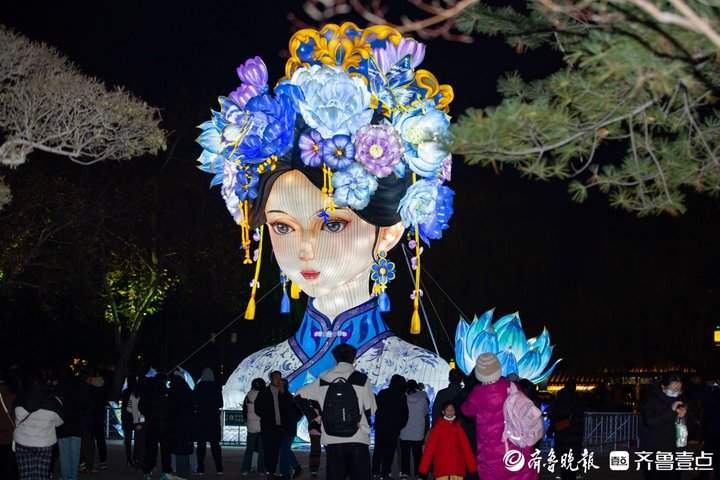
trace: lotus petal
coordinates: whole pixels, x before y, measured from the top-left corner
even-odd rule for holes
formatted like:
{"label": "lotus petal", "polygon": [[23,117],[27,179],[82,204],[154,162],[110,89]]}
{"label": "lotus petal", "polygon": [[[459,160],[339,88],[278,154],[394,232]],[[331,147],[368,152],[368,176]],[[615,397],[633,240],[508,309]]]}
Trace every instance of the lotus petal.
{"label": "lotus petal", "polygon": [[542,383],[548,380],[548,379],[551,375],[556,367],[562,360],[563,359],[558,359],[553,365],[542,374],[533,378],[530,378],[531,381],[536,384]]}
{"label": "lotus petal", "polygon": [[495,329],[499,331],[503,329],[512,321],[516,318],[517,314],[517,311],[516,313],[505,315],[498,319],[494,324]]}
{"label": "lotus petal", "polygon": [[518,365],[516,359],[514,355],[511,351],[507,350],[502,350],[497,355],[498,359],[502,367],[502,376],[508,377],[507,376],[512,373],[518,373]]}
{"label": "lotus petal", "polygon": [[457,366],[466,374],[469,374],[469,371],[472,370],[471,362],[471,358],[468,351],[467,352],[466,343],[469,329],[469,325],[464,318],[460,317],[456,330],[455,341],[455,357]]}
{"label": "lotus petal", "polygon": [[530,349],[525,354],[518,362],[519,375],[523,378],[531,379],[537,376],[541,373],[544,366],[541,362],[541,357],[539,353],[536,349]]}
{"label": "lotus petal", "polygon": [[478,323],[477,327],[479,331],[485,330],[490,326],[493,316],[494,312],[494,308],[489,310],[482,314],[479,318],[475,317],[474,322]]}
{"label": "lotus petal", "polygon": [[501,326],[495,325],[498,336],[499,345],[502,350],[509,349],[514,353],[516,358],[521,359],[529,349],[526,337],[523,330],[519,316],[517,314],[513,314],[509,320]]}
{"label": "lotus petal", "polygon": [[483,330],[480,334],[476,336],[470,345],[470,355],[473,360],[472,363],[474,368],[475,360],[480,354],[488,352],[493,353],[498,353],[498,338],[492,327],[488,327],[487,329]]}

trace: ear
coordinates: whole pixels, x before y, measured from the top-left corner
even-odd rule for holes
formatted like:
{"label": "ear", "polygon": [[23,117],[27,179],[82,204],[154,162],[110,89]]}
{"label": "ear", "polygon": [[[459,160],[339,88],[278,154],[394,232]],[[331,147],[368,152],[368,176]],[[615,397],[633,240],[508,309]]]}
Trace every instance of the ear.
{"label": "ear", "polygon": [[378,237],[376,248],[376,252],[382,251],[389,252],[400,241],[405,230],[405,228],[402,222],[400,222],[388,227],[380,227]]}

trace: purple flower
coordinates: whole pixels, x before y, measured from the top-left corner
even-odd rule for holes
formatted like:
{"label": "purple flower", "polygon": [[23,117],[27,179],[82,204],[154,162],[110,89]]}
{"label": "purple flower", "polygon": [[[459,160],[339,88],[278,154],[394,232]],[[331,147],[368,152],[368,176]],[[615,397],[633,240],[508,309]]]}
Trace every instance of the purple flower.
{"label": "purple flower", "polygon": [[371,173],[380,178],[385,177],[393,173],[393,167],[401,160],[403,153],[402,141],[400,137],[390,125],[367,125],[359,129],[355,136],[356,160],[363,165]]}
{"label": "purple flower", "polygon": [[321,152],[322,137],[319,132],[313,129],[301,135],[298,142],[302,161],[306,166],[317,167],[322,163]]}
{"label": "purple flower", "polygon": [[388,73],[401,59],[407,55],[411,55],[411,65],[414,70],[423,60],[425,53],[425,45],[410,38],[403,38],[397,45],[387,42],[385,48],[379,48],[373,49],[373,55],[377,60],[378,65],[383,73]]}
{"label": "purple flower", "polygon": [[321,152],[322,161],[329,167],[334,170],[341,170],[347,168],[353,161],[355,153],[355,148],[349,135],[337,134],[330,139],[322,141]]}
{"label": "purple flower", "polygon": [[264,92],[266,88],[268,79],[268,74],[267,69],[263,61],[259,56],[248,59],[245,63],[237,67],[236,72],[242,83],[237,89],[230,93],[229,97],[239,106],[243,108],[250,99]]}

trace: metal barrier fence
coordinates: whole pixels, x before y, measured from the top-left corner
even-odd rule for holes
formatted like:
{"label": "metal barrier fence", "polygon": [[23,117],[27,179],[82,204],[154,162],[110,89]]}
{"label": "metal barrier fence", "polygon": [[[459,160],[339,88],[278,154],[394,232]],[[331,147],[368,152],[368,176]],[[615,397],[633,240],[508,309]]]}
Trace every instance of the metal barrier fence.
{"label": "metal barrier fence", "polygon": [[607,412],[586,412],[584,418],[584,433],[583,446],[589,450],[598,453],[606,453],[612,450],[633,450],[639,447],[639,415],[635,413]]}
{"label": "metal barrier fence", "polygon": [[[600,454],[619,449],[632,450],[638,448],[639,436],[638,432],[639,422],[639,415],[634,413],[606,412],[586,412],[584,416],[584,431],[583,446],[589,450]],[[222,444],[228,445],[244,446],[246,441],[246,429],[243,418],[239,410],[221,410]],[[106,410],[105,434],[107,439],[117,439],[122,438],[122,432],[119,407],[109,407]],[[549,448],[552,443],[551,438],[542,444],[544,448]]]}

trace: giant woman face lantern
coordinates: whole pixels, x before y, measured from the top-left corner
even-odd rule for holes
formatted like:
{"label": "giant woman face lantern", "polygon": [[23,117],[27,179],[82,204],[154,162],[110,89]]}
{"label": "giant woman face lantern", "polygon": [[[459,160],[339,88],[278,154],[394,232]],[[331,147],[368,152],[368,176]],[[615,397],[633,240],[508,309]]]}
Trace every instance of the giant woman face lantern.
{"label": "giant woman face lantern", "polygon": [[334,319],[337,314],[370,299],[369,280],[372,265],[381,252],[387,252],[399,241],[404,230],[401,221],[390,227],[378,227],[361,218],[351,208],[336,208],[325,218],[320,216],[326,201],[323,193],[296,169],[281,175],[274,184],[269,194],[265,209],[265,218],[274,253],[281,270],[311,298],[315,307],[329,318]]}
{"label": "giant woman face lantern", "polygon": [[[421,244],[440,239],[452,213],[453,192],[446,184],[450,179],[451,156],[447,151],[451,87],[439,83],[431,72],[417,68],[425,56],[425,46],[386,26],[374,26],[363,30],[350,23],[298,31],[291,39],[286,75],[270,93],[267,70],[259,56],[247,61],[237,69],[242,84],[226,97],[220,97],[221,109],[202,125],[200,168],[214,175],[212,185],[220,185],[223,199],[241,231],[246,263],[253,263],[253,244],[268,236],[281,271],[310,297],[302,325],[288,340],[255,353],[244,359],[225,385],[225,406],[240,406],[253,378],[266,376],[271,370],[280,370],[289,381],[292,392],[335,364],[330,353],[335,345],[346,342],[358,348],[357,368],[365,372],[378,388],[387,385],[392,375],[400,374],[426,384],[430,397],[445,384],[449,367],[443,359],[392,334],[382,317],[388,315],[385,286],[394,276],[393,266],[384,257],[408,232],[408,245],[415,253],[415,288],[412,293],[413,311],[410,333],[419,333]],[[245,318],[253,319],[257,285],[255,281]]]}

